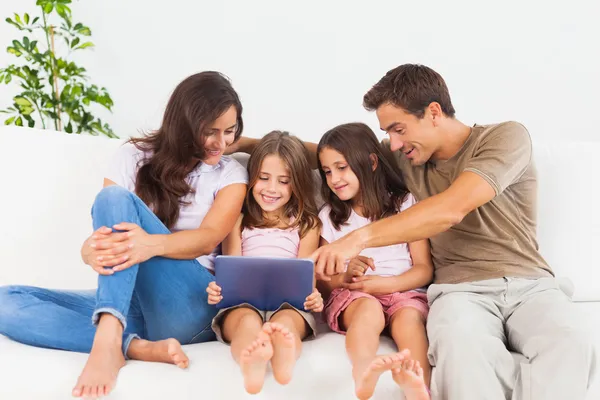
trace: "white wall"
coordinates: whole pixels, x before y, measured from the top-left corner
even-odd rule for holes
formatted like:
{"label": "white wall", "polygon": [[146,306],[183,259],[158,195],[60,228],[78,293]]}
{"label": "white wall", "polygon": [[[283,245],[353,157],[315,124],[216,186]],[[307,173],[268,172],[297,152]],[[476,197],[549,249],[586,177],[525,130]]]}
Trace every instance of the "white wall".
{"label": "white wall", "polygon": [[[388,70],[402,63],[415,62],[430,65],[444,76],[451,91],[458,118],[467,123],[488,123],[511,119],[525,123],[535,138],[556,140],[575,139],[599,141],[600,132],[595,121],[600,104],[600,59],[598,41],[600,37],[600,3],[596,0],[577,0],[557,2],[514,0],[498,2],[476,0],[434,1],[365,1],[353,6],[347,1],[280,1],[116,0],[82,1],[73,3],[74,19],[91,26],[96,49],[80,57],[94,82],[107,87],[115,100],[115,111],[106,117],[120,137],[135,134],[141,128],[149,129],[157,127],[170,92],[182,78],[197,71],[215,69],[227,74],[240,94],[245,107],[246,135],[258,137],[272,129],[286,129],[306,139],[317,140],[324,131],[339,123],[361,120],[378,129],[375,116],[361,109],[362,94]],[[3,0],[0,4],[2,20],[14,11],[28,11],[24,0]],[[2,21],[0,25],[0,46],[6,47],[17,31]],[[5,105],[11,96],[5,87],[0,87],[0,105]],[[0,51],[0,66],[14,58]]]}

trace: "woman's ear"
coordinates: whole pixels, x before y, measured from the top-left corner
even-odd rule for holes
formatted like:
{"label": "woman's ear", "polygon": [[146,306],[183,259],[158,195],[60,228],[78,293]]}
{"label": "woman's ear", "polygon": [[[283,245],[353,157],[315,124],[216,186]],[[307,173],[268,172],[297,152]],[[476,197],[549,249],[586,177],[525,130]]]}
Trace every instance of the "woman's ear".
{"label": "woman's ear", "polygon": [[370,157],[372,167],[372,171],[374,171],[377,169],[378,163],[378,158],[375,153],[371,153],[369,156],[369,159]]}

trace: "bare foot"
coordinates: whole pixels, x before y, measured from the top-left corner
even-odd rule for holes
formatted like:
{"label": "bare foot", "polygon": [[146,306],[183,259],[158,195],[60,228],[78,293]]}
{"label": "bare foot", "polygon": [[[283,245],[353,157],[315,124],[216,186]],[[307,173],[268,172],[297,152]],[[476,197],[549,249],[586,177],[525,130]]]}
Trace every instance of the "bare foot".
{"label": "bare foot", "polygon": [[142,361],[159,362],[173,364],[180,368],[184,369],[189,366],[189,360],[182,348],[181,344],[175,339],[172,338],[155,342],[139,339],[134,339],[130,345],[127,353],[129,358]]}
{"label": "bare foot", "polygon": [[421,367],[419,362],[411,359],[412,360],[405,360],[400,368],[392,368],[392,375],[394,380],[403,390],[406,400],[429,400],[430,396],[423,378],[423,370]]}
{"label": "bare foot", "polygon": [[256,394],[260,392],[263,386],[268,362],[273,357],[273,349],[269,335],[261,331],[258,335],[256,340],[241,353],[239,361],[240,366],[244,379],[245,390],[250,394]]}
{"label": "bare foot", "polygon": [[73,397],[99,398],[107,395],[111,392],[115,385],[119,370],[125,365],[125,360],[121,349],[122,340],[121,336],[122,330],[120,323],[115,319],[119,325],[117,326],[110,323],[99,325],[88,360],[72,392]]}
{"label": "bare foot", "polygon": [[279,323],[266,323],[263,327],[264,331],[270,334],[273,345],[274,353],[271,362],[274,377],[277,382],[283,385],[287,384],[291,381],[297,357],[296,341],[295,335],[291,332],[286,327]]}
{"label": "bare foot", "polygon": [[355,384],[355,391],[357,398],[364,400],[372,397],[377,383],[380,376],[383,372],[390,370],[395,367],[400,367],[405,356],[404,353],[394,353],[388,355],[378,356],[364,367],[359,365],[353,368],[353,372]]}

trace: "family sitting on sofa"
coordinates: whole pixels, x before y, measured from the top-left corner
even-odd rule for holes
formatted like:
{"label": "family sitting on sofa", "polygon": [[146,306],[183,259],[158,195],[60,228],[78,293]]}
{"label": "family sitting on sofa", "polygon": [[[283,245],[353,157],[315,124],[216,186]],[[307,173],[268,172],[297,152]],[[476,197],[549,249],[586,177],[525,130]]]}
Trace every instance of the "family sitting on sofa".
{"label": "family sitting on sofa", "polygon": [[[326,132],[317,145],[276,130],[259,139],[243,138],[242,104],[228,79],[217,72],[202,72],[184,79],[173,92],[158,130],[124,144],[108,166],[103,186],[92,207],[93,231],[80,250],[83,261],[99,274],[96,296],[24,286],[0,287],[0,334],[32,346],[91,353],[72,393],[74,397],[99,398],[113,390],[119,371],[128,359],[170,363],[186,369],[189,361],[181,345],[217,340],[229,344],[249,393],[261,392],[268,363],[278,383],[289,383],[304,340],[316,337],[316,317],[322,315],[332,330],[345,335],[357,398],[370,399],[381,374],[390,373],[408,399],[545,399],[584,398],[597,366],[597,353],[576,318],[573,305],[536,247],[536,176],[529,133],[516,122],[468,126],[457,120],[446,84],[438,73],[423,65],[404,64],[387,72],[362,98],[365,109],[376,112],[380,127],[390,137],[380,143],[372,130],[363,123],[342,124]],[[300,309],[284,302],[278,310],[263,310],[246,303],[218,310],[215,305],[224,299],[213,275],[216,254],[314,259],[316,287]],[[378,355],[379,337],[385,331],[398,346],[398,353]],[[247,169],[226,154],[235,152],[251,153]],[[321,194],[316,193],[312,170],[317,167],[322,181]],[[432,365],[436,367],[434,394],[429,391]],[[525,360],[517,365],[509,351],[524,354]],[[318,194],[325,204],[317,208]]]}

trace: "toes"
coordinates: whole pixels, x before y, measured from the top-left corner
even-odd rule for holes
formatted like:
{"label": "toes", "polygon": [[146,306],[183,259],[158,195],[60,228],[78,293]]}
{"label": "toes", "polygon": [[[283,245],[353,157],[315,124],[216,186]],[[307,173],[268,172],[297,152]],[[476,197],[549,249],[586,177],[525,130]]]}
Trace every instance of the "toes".
{"label": "toes", "polygon": [[81,397],[82,395],[82,388],[79,386],[77,386],[77,387],[73,389],[72,394],[73,397]]}

